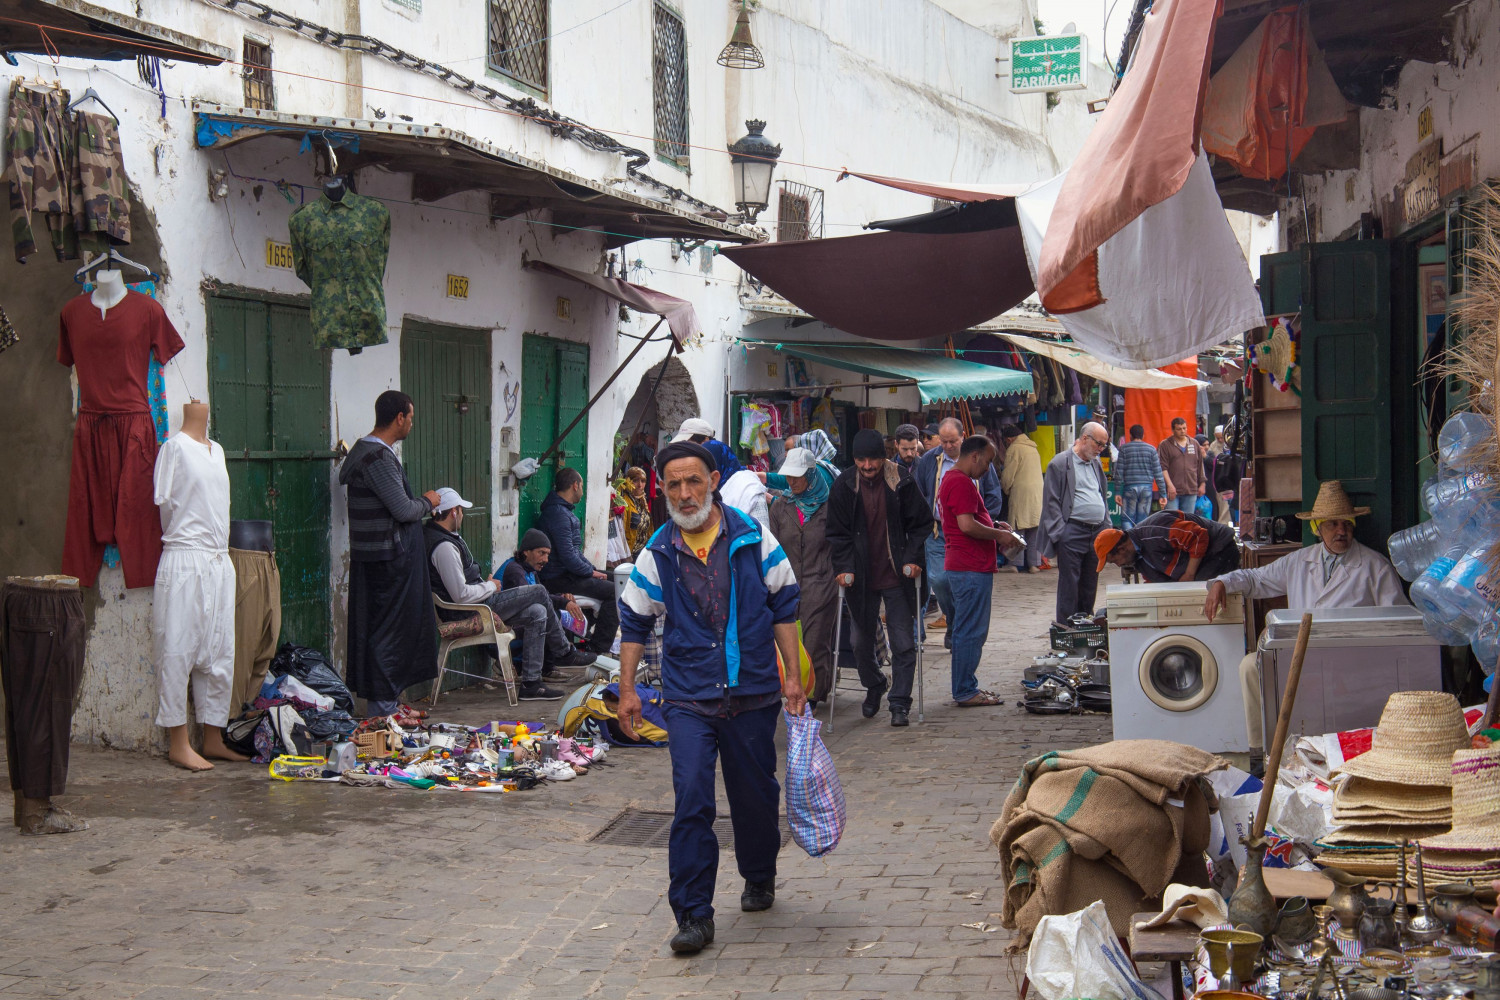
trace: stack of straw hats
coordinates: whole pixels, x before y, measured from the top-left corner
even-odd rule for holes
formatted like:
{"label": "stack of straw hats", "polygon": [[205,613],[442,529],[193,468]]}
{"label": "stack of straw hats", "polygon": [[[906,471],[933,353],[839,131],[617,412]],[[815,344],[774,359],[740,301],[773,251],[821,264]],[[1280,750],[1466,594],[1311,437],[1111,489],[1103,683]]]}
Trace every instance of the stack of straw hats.
{"label": "stack of straw hats", "polygon": [[1453,804],[1451,764],[1453,753],[1471,746],[1461,708],[1453,695],[1431,691],[1408,691],[1392,693],[1383,711],[1369,751],[1345,762],[1334,772],[1346,777],[1336,788],[1332,815],[1339,829],[1328,841],[1339,845],[1392,844],[1405,840],[1417,840],[1447,832],[1451,825]]}
{"label": "stack of straw hats", "polygon": [[1452,832],[1422,839],[1424,854],[1424,870],[1437,873],[1452,880],[1500,878],[1500,744],[1488,748],[1457,751],[1453,756],[1451,764],[1453,805]]}

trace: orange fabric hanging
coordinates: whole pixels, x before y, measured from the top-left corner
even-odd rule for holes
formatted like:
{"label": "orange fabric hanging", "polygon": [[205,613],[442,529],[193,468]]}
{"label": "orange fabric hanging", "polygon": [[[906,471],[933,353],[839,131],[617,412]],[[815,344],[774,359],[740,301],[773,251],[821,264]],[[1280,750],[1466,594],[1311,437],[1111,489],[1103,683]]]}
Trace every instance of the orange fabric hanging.
{"label": "orange fabric hanging", "polygon": [[[1154,445],[1171,435],[1171,421],[1179,416],[1187,420],[1190,434],[1196,430],[1196,406],[1198,389],[1194,386],[1178,389],[1125,389],[1125,425],[1127,429],[1133,424],[1141,424],[1145,430],[1145,440]],[[1198,378],[1198,359],[1194,356],[1179,362],[1161,367],[1163,372],[1188,378]]]}
{"label": "orange fabric hanging", "polygon": [[[1344,119],[1343,101],[1336,96],[1336,86],[1311,36],[1305,10],[1294,5],[1270,13],[1210,80],[1203,113],[1202,139],[1205,150],[1235,165],[1246,178],[1279,180],[1320,126]],[[1317,99],[1333,88],[1336,98],[1332,104]],[[1326,112],[1308,114],[1312,104],[1327,108]]]}

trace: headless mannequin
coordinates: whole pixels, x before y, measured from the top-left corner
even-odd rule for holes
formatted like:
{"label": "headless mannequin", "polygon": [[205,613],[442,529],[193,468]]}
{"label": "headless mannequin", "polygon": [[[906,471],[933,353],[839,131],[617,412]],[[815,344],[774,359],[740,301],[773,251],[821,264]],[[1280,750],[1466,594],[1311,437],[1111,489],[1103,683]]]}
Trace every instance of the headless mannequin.
{"label": "headless mannequin", "polygon": [[[193,749],[189,737],[188,725],[167,727],[169,742],[168,760],[177,766],[194,771],[211,770],[214,766],[207,758],[244,762],[250,758],[230,750],[224,743],[222,727],[203,725],[203,751],[201,755]],[[208,427],[209,406],[194,399],[184,405],[181,432],[196,441],[209,446]]]}
{"label": "headless mannequin", "polygon": [[347,179],[344,175],[336,175],[327,179],[324,184],[324,195],[331,202],[341,202],[348,188]]}
{"label": "headless mannequin", "polygon": [[[123,273],[117,270],[99,270],[95,276],[95,288],[90,294],[91,302],[100,310],[101,318],[106,318],[109,310],[123,301],[127,293]],[[204,425],[206,430],[206,406],[205,408]]]}

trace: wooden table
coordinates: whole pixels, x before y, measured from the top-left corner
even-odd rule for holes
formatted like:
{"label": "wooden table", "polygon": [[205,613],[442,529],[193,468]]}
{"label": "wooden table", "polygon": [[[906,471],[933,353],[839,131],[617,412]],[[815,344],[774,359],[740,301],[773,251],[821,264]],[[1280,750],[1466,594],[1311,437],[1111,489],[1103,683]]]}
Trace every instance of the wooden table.
{"label": "wooden table", "polygon": [[1200,930],[1197,926],[1177,919],[1157,928],[1141,929],[1136,925],[1158,916],[1157,912],[1137,913],[1131,917],[1128,943],[1132,960],[1138,963],[1144,961],[1164,961],[1170,963],[1173,989],[1173,1000],[1183,1000],[1182,964],[1192,959],[1197,950]]}

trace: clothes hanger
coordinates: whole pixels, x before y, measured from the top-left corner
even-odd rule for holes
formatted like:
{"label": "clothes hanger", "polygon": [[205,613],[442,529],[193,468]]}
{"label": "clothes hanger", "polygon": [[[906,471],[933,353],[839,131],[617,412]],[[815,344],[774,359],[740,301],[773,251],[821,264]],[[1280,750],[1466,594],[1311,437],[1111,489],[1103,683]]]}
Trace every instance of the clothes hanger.
{"label": "clothes hanger", "polygon": [[76,111],[79,106],[90,100],[97,102],[110,116],[117,126],[121,122],[94,88],[89,86],[84,93],[69,104],[67,110],[70,114]]}
{"label": "clothes hanger", "polygon": [[325,132],[318,133],[326,145],[329,167],[329,175],[325,180],[323,187],[324,196],[331,202],[341,202],[348,190],[348,183],[346,177],[338,173],[338,163],[336,153],[330,139]]}
{"label": "clothes hanger", "polygon": [[162,277],[150,268],[125,257],[112,247],[111,249],[86,263],[75,272],[75,282],[81,285],[85,282],[87,274],[105,264],[112,262],[131,267],[147,273],[152,281],[160,281]]}

